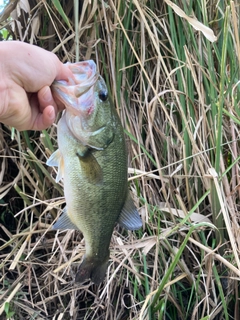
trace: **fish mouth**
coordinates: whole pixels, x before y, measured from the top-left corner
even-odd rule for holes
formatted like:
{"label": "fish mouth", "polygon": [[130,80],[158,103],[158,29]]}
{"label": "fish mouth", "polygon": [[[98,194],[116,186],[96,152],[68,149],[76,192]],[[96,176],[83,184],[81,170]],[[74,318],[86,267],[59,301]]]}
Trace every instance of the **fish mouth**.
{"label": "fish mouth", "polygon": [[76,116],[82,116],[82,112],[86,109],[87,114],[91,114],[94,107],[92,100],[94,86],[98,79],[100,75],[94,75],[90,82],[70,86],[66,83],[60,83],[64,81],[57,81],[53,83],[51,87],[54,95],[59,101],[63,103],[67,110]]}
{"label": "fish mouth", "polygon": [[99,76],[97,71],[96,68],[97,68],[95,62],[92,60],[87,60],[89,61],[84,61],[73,64],[69,63],[65,63],[72,72],[73,76],[68,82],[68,85],[77,87],[75,92],[77,98],[78,97],[92,86],[94,85],[97,80]]}
{"label": "fish mouth", "polygon": [[67,62],[66,64],[72,73],[72,77],[69,77],[67,81],[63,80],[58,80],[53,82],[51,86],[52,91],[54,96],[72,113],[76,116],[81,116],[83,110],[79,109],[79,105],[84,106],[84,109],[88,108],[88,114],[94,107],[89,105],[89,98],[90,92],[94,87],[99,78],[99,75],[96,69],[96,65],[93,60],[89,60],[73,64]]}

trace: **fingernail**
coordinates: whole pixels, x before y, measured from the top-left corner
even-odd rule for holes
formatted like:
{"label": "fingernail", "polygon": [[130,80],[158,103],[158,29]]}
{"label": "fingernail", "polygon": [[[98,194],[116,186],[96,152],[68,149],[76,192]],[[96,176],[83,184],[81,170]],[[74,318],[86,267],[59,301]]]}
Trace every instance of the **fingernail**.
{"label": "fingernail", "polygon": [[50,118],[53,122],[55,119],[55,110],[53,106],[50,108],[49,107],[48,114],[49,120]]}
{"label": "fingernail", "polygon": [[42,97],[44,101],[48,102],[52,100],[52,96],[50,88],[46,86],[46,87],[42,89]]}

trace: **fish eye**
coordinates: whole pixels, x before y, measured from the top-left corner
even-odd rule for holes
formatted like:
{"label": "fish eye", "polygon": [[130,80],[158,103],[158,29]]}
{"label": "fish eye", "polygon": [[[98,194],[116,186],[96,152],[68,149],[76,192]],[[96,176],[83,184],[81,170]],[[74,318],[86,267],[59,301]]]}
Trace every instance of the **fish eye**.
{"label": "fish eye", "polygon": [[107,90],[100,90],[98,93],[99,98],[104,102],[107,100],[108,96],[108,94]]}

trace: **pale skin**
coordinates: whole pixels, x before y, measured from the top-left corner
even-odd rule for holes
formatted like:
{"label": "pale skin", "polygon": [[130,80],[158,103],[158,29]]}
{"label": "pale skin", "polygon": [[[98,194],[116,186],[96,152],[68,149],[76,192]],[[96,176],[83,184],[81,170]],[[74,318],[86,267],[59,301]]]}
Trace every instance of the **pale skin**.
{"label": "pale skin", "polygon": [[67,80],[72,74],[68,67],[61,63],[56,55],[39,47],[18,41],[4,41],[0,43],[0,122],[15,128],[20,131],[25,130],[42,130],[52,125],[58,112],[63,109],[62,105],[56,103],[51,93],[50,86],[54,80]]}

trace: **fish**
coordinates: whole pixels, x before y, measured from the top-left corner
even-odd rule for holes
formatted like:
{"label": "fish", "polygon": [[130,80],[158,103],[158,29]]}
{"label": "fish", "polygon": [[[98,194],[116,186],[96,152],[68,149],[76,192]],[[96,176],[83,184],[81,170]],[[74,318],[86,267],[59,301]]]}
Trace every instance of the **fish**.
{"label": "fish", "polygon": [[142,221],[128,190],[128,177],[127,148],[122,125],[116,110],[110,98],[105,81],[97,71],[96,63],[92,60],[88,60],[75,63],[66,63],[72,73],[72,77],[66,81],[54,81],[51,87],[52,92],[55,99],[65,105],[65,109],[57,125],[57,132],[58,148],[47,161],[48,166],[57,167],[56,182],[63,180],[64,192],[66,205],[61,216],[53,225],[53,229],[73,229],[82,231],[85,241],[85,254],[76,274],[75,283],[83,283],[88,280],[98,285],[104,281],[110,255],[109,247],[114,228],[117,223],[128,230],[136,230],[142,228]]}

